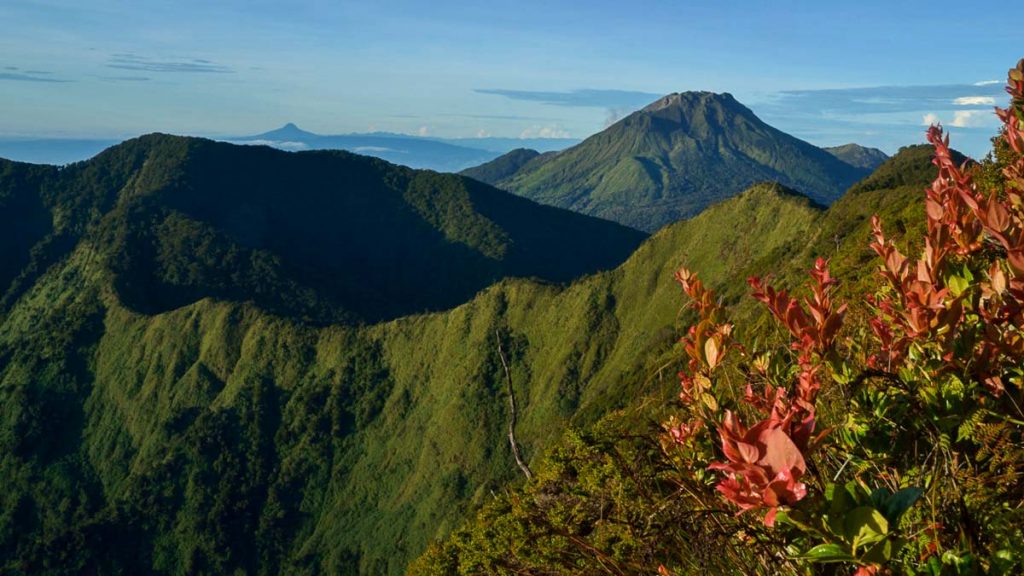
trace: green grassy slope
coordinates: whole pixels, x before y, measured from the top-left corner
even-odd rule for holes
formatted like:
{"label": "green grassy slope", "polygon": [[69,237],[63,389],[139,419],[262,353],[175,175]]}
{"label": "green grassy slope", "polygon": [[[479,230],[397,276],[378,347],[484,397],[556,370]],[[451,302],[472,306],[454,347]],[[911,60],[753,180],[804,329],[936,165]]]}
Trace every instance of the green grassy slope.
{"label": "green grassy slope", "polygon": [[[533,463],[538,481],[488,499],[479,514],[413,564],[410,574],[495,574],[598,573],[610,566],[628,566],[640,573],[670,559],[716,572],[743,571],[742,556],[722,548],[735,544],[687,510],[665,510],[678,486],[655,481],[666,465],[656,439],[658,418],[670,410],[678,388],[676,376],[682,352],[648,345],[622,347],[633,358],[647,358],[652,361],[629,374],[618,387],[629,392],[625,410],[612,414],[607,404],[598,412],[581,411],[581,415],[611,414],[594,424],[594,418],[576,418],[573,430]],[[890,236],[902,244],[919,243],[924,230],[923,191],[935,176],[931,147],[915,146],[903,149],[822,213],[807,206],[808,200],[764,193],[768,188],[754,190],[708,209],[694,220],[665,228],[653,236],[618,272],[633,288],[661,281],[657,296],[629,291],[629,318],[651,313],[664,316],[683,304],[683,297],[670,281],[673,260],[679,259],[706,280],[729,303],[730,316],[742,330],[758,333],[777,329],[760,304],[749,297],[743,280],[750,274],[773,275],[772,284],[792,289],[802,284],[814,257],[831,258],[833,275],[840,280],[840,298],[857,298],[874,288],[876,260],[869,248],[871,214],[879,214]],[[844,410],[843,406],[823,406],[820,417],[827,427]],[[662,367],[661,385],[642,389],[635,383],[657,377]],[[682,334],[687,317],[671,329],[672,337]],[[649,278],[631,271],[631,265],[650,272]],[[847,319],[854,327],[862,318]]]}
{"label": "green grassy slope", "polygon": [[496,184],[500,187],[541,202],[617,221],[642,230],[653,231],[664,225],[697,214],[706,206],[734,195],[758,181],[776,181],[800,191],[826,206],[869,171],[849,165],[823,150],[769,126],[727,93],[688,92],[669,95],[620,121],[578,145],[550,156],[536,159]]}
{"label": "green grassy slope", "polygon": [[793,251],[818,214],[806,199],[767,184],[657,234],[619,268],[564,287],[526,280],[505,280],[451,311],[409,317],[370,326],[315,326],[264,311],[251,304],[206,298],[169,311],[139,311],[122,301],[117,272],[99,253],[104,236],[86,237],[66,256],[43,272],[0,319],[0,474],[9,479],[0,498],[0,554],[5,572],[200,573],[398,573],[433,540],[457,526],[469,511],[518,475],[505,436],[508,413],[495,336],[497,329],[509,354],[520,407],[519,440],[531,460],[559,437],[567,421],[586,424],[657,383],[658,367],[679,333],[681,302],[671,274],[681,262],[709,270],[705,276],[717,286],[760,261]]}

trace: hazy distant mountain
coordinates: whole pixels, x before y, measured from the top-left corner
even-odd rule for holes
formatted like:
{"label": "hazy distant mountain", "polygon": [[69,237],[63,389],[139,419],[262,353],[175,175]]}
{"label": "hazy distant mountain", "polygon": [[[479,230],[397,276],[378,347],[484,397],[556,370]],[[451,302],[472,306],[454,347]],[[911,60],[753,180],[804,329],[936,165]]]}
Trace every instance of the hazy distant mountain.
{"label": "hazy distant mountain", "polygon": [[650,232],[670,222],[694,215],[710,204],[731,196],[759,181],[775,181],[801,192],[825,206],[869,171],[849,165],[821,149],[769,126],[727,93],[687,92],[668,95],[573,147],[538,161],[531,161],[514,174],[499,181],[498,186],[538,201],[613,220]]}
{"label": "hazy distant mountain", "polygon": [[359,134],[321,135],[303,130],[291,122],[281,128],[257,135],[228,138],[224,140],[241,144],[264,144],[291,151],[321,149],[339,149],[384,159],[390,162],[416,168],[454,172],[489,161],[512,149],[527,146],[535,146],[547,150],[564,148],[579,142],[571,139],[530,139],[484,138],[448,139],[382,132]]}
{"label": "hazy distant mountain", "polygon": [[[580,142],[575,139],[551,138],[478,138],[450,139],[381,132],[361,134],[323,135],[303,130],[291,122],[280,128],[256,135],[214,138],[220,140],[242,144],[263,144],[289,151],[321,149],[339,149],[380,158],[410,167],[455,172],[490,160],[513,149],[527,147],[543,151],[560,150]],[[121,141],[112,139],[12,138],[0,138],[0,158],[29,163],[61,165],[88,159]]]}
{"label": "hazy distant mountain", "polygon": [[256,135],[227,138],[223,140],[239,144],[262,144],[290,151],[338,149],[380,158],[390,162],[410,167],[449,172],[457,171],[492,159],[496,152],[466,147],[421,137],[384,133],[328,135],[313,134],[290,123],[278,129]]}
{"label": "hazy distant mountain", "polygon": [[856,167],[872,170],[879,167],[890,157],[881,150],[875,148],[865,147],[852,142],[844,145],[824,148],[823,149],[845,162]]}
{"label": "hazy distant mountain", "polygon": [[438,138],[431,138],[439,141],[461,146],[483,149],[503,154],[518,149],[531,149],[542,153],[563,150],[580,143],[581,139],[569,138],[516,138],[484,137],[482,138],[452,138],[448,139]]}

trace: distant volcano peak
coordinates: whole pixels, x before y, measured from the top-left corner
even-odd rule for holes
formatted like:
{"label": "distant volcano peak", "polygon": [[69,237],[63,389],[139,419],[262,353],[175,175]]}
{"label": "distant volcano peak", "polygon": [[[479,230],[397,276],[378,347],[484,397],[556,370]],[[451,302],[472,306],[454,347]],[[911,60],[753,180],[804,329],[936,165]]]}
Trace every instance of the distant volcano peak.
{"label": "distant volcano peak", "polygon": [[301,140],[317,136],[316,134],[306,131],[300,128],[292,122],[288,122],[282,127],[259,135],[260,138],[283,140]]}

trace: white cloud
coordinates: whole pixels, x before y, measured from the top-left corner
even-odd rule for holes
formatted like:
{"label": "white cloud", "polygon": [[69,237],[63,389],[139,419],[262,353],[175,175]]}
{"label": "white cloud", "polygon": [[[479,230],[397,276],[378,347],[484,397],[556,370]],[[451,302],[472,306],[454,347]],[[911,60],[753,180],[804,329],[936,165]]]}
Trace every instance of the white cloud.
{"label": "white cloud", "polygon": [[430,132],[430,131],[429,127],[425,126],[420,126],[422,127],[419,127],[416,133],[418,136],[423,137],[429,136]]}
{"label": "white cloud", "polygon": [[227,141],[236,144],[258,146],[269,146],[281,149],[294,151],[307,149],[308,147],[306,143],[295,141],[281,141],[262,139],[258,139],[254,140],[234,141]]}
{"label": "white cloud", "polygon": [[476,136],[479,138],[487,138],[491,136],[490,132],[486,130],[481,128],[477,133]]}
{"label": "white cloud", "polygon": [[984,125],[983,119],[990,115],[990,113],[986,111],[974,110],[969,110],[967,111],[958,111],[954,112],[954,116],[950,125],[954,127],[964,128],[969,127],[975,127]]}
{"label": "white cloud", "polygon": [[986,96],[968,96],[966,97],[960,97],[955,99],[953,103],[960,106],[981,105],[990,105],[994,106],[996,102],[994,97]]}
{"label": "white cloud", "polygon": [[535,125],[523,130],[520,135],[520,139],[537,138],[571,138],[570,133],[562,128],[558,125],[538,126]]}
{"label": "white cloud", "polygon": [[928,113],[923,116],[922,125],[926,126],[930,126],[939,122],[939,118],[933,113]]}
{"label": "white cloud", "polygon": [[986,81],[981,81],[974,83],[974,86],[985,86],[999,84],[1003,81],[1000,80],[984,80]]}

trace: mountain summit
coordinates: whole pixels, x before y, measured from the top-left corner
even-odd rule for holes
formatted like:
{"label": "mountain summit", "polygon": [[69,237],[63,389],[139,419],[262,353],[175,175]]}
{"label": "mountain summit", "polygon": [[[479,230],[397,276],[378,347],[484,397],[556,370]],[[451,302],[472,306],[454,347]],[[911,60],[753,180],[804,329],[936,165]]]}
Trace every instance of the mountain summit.
{"label": "mountain summit", "polygon": [[668,223],[695,215],[708,205],[734,195],[759,181],[775,181],[801,192],[821,204],[828,205],[850,185],[867,174],[867,170],[847,164],[827,152],[768,125],[728,93],[682,92],[667,95],[562,153],[531,160],[519,170],[497,183],[499,187],[541,202],[617,221],[650,232]]}
{"label": "mountain summit", "polygon": [[317,134],[303,130],[293,123],[289,122],[280,128],[264,133],[257,135],[252,138],[271,140],[292,141],[306,141],[312,139],[320,138],[321,136]]}

